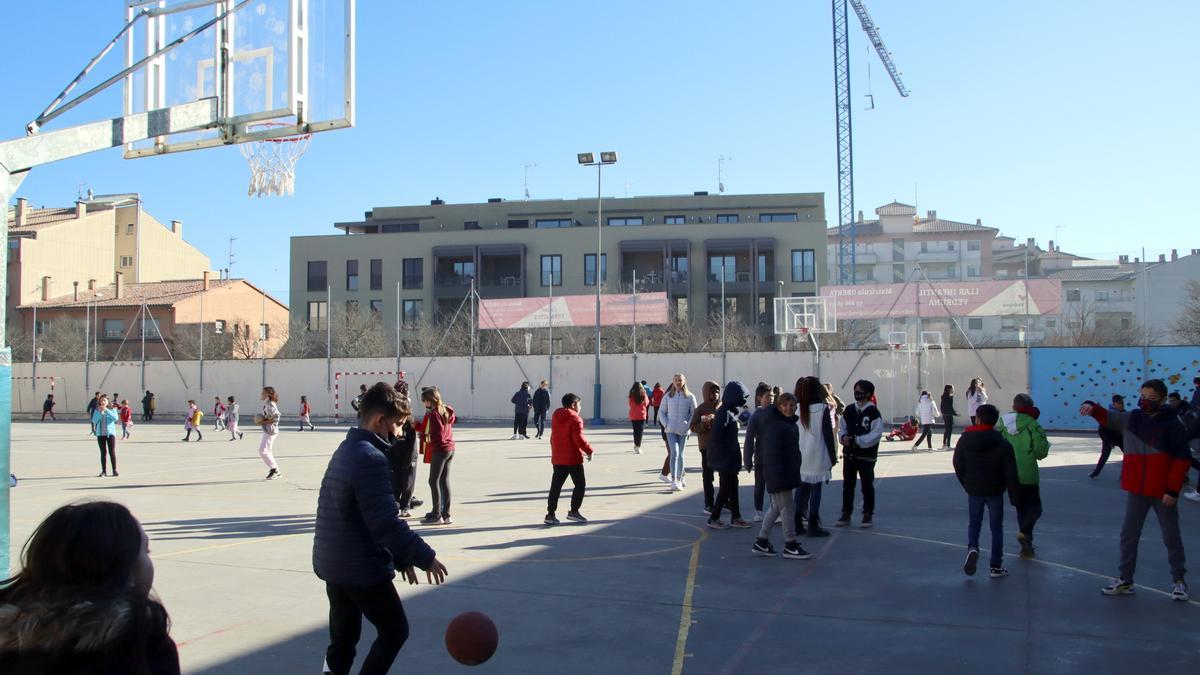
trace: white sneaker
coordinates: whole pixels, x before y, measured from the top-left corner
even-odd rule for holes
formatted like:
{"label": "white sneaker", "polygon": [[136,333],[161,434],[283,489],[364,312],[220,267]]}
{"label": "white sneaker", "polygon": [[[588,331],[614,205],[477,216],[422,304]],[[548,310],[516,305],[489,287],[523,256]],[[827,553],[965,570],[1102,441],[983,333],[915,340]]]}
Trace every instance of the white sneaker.
{"label": "white sneaker", "polygon": [[1200,502],[1200,492],[1194,490],[1186,492],[1182,495],[1184,498],[1194,502]]}
{"label": "white sneaker", "polygon": [[635,446],[633,450],[634,454],[641,454],[641,450],[640,446]]}
{"label": "white sneaker", "polygon": [[686,480],[685,478],[681,478],[678,482],[681,488],[685,488],[687,485]]}
{"label": "white sneaker", "polygon": [[513,434],[510,438],[510,440],[517,440],[521,438],[521,436],[517,434]]}
{"label": "white sneaker", "polygon": [[764,518],[763,511],[756,511],[753,518],[753,522],[762,522]]}
{"label": "white sneaker", "polygon": [[661,474],[661,473],[657,476],[661,481],[665,483],[669,483],[669,484],[674,482],[669,475]]}
{"label": "white sneaker", "polygon": [[672,490],[676,492],[682,491],[684,486],[681,482],[676,481],[672,483]]}

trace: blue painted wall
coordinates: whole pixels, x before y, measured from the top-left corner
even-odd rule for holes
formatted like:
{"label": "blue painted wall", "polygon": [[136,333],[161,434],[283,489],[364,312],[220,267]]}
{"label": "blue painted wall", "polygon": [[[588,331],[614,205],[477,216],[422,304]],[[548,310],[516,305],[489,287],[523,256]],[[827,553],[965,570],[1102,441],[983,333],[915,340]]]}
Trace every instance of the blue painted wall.
{"label": "blue painted wall", "polygon": [[[1030,382],[1031,394],[1042,412],[1041,423],[1045,428],[1058,429],[1095,430],[1095,423],[1078,415],[1079,403],[1088,399],[1108,403],[1115,392],[1124,395],[1128,405],[1136,405],[1140,383],[1147,379],[1160,378],[1166,382],[1169,391],[1179,391],[1187,400],[1193,392],[1193,378],[1200,373],[1200,348],[1192,346],[1169,346],[1144,349],[1127,347],[1033,348],[1030,357]],[[1009,402],[997,402],[1003,410]]]}

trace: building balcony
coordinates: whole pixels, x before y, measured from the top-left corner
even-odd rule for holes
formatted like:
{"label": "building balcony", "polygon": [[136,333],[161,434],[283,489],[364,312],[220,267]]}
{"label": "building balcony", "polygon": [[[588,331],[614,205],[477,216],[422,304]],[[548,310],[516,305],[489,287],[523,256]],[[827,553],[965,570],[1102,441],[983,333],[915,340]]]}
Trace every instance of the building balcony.
{"label": "building balcony", "polygon": [[917,255],[918,262],[927,263],[945,262],[946,263],[957,263],[960,259],[960,252],[951,250],[953,251],[929,251],[919,252]]}

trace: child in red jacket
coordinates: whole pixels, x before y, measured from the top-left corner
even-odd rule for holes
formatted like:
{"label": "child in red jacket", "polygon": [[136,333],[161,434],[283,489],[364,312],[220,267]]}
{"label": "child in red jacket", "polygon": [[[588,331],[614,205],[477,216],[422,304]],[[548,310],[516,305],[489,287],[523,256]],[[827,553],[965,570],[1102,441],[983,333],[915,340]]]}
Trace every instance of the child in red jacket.
{"label": "child in red jacket", "polygon": [[553,474],[548,499],[548,511],[543,523],[551,526],[560,522],[555,515],[561,490],[568,475],[573,483],[570,509],[566,517],[577,522],[588,522],[579,510],[583,501],[586,484],[583,460],[592,461],[593,450],[583,434],[583,421],[579,413],[581,408],[580,397],[569,392],[562,399],[562,408],[556,410],[552,418],[551,439]]}

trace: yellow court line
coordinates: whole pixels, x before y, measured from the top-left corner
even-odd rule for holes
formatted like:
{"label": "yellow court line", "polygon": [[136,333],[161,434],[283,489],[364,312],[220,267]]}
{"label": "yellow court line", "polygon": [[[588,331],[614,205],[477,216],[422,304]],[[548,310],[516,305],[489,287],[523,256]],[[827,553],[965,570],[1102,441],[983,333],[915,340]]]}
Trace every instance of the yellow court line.
{"label": "yellow court line", "polygon": [[692,604],[701,542],[707,537],[706,532],[703,537],[692,544],[692,549],[689,564],[676,643],[674,659],[672,667],[672,675],[681,675],[686,655],[686,646],[692,620]]}
{"label": "yellow court line", "polygon": [[184,550],[152,555],[151,558],[158,559],[212,550],[224,549],[268,541],[305,536],[312,536],[312,533],[294,533],[292,534],[267,536],[265,537],[249,538],[238,541],[220,544],[216,544]]}

